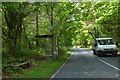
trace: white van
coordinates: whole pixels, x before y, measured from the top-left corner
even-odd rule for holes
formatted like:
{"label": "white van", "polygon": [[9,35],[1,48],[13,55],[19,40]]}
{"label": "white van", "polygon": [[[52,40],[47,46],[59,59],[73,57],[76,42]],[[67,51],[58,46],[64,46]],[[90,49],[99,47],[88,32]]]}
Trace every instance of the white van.
{"label": "white van", "polygon": [[96,55],[100,56],[107,55],[117,56],[117,51],[118,53],[117,46],[118,44],[111,38],[96,38],[95,42],[93,46],[93,54]]}

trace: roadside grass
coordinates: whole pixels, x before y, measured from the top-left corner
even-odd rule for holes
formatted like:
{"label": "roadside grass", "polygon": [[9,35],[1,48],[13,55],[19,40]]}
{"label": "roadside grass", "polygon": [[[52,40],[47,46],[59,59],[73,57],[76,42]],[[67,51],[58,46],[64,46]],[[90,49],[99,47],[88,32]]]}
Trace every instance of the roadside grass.
{"label": "roadside grass", "polygon": [[54,61],[46,61],[48,62],[43,61],[39,61],[35,62],[37,65],[37,66],[31,69],[27,69],[22,72],[22,73],[18,75],[14,75],[10,77],[13,78],[46,78],[46,79],[51,77],[63,63],[67,60],[71,53],[71,51],[69,51],[67,52],[59,57],[60,58]]}

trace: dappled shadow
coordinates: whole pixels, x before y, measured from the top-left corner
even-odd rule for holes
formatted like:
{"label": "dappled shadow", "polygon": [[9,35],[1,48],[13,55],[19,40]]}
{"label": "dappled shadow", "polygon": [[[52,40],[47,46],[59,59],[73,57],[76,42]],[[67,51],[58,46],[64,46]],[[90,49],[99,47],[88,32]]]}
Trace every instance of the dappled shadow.
{"label": "dappled shadow", "polygon": [[85,50],[78,48],[73,49],[74,52],[84,52]]}
{"label": "dappled shadow", "polygon": [[94,55],[92,50],[85,48],[75,48],[74,47],[72,56],[75,56],[75,58],[79,58],[80,56],[83,57],[87,58],[91,57],[95,57],[95,55]]}
{"label": "dappled shadow", "polygon": [[84,48],[75,48],[74,47],[73,52],[81,52],[79,53],[87,52],[87,53],[92,50]]}

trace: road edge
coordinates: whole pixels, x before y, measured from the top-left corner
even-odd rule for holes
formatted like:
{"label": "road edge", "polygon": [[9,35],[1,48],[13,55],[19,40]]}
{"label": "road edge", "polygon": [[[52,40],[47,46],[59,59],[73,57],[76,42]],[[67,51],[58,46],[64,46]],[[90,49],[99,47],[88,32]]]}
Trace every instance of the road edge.
{"label": "road edge", "polygon": [[73,55],[73,51],[70,56],[68,58],[62,65],[63,66],[60,66],[56,72],[51,76],[49,80],[52,80],[60,70],[67,62],[71,57]]}

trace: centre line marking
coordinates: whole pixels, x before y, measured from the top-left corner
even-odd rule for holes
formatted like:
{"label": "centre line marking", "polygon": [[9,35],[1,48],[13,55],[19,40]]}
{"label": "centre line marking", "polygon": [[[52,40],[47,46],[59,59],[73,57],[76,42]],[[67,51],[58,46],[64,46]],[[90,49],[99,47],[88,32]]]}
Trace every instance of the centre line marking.
{"label": "centre line marking", "polygon": [[104,61],[100,59],[98,60],[104,63],[113,68],[119,71],[120,71],[120,69]]}

